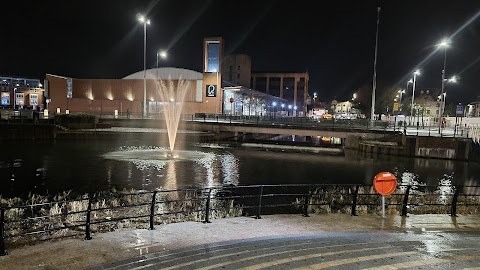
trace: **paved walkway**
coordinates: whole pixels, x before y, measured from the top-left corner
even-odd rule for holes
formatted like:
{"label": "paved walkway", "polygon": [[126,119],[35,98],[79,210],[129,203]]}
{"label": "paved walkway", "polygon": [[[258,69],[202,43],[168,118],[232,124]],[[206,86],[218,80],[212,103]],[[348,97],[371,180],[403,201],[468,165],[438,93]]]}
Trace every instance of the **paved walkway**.
{"label": "paved walkway", "polygon": [[423,269],[445,268],[454,269],[479,269],[480,261],[480,215],[464,215],[457,217],[451,217],[447,215],[411,215],[407,217],[389,215],[384,219],[376,215],[316,214],[306,217],[292,214],[264,216],[260,219],[249,217],[241,217],[212,220],[212,223],[185,222],[173,224],[157,225],[153,231],[144,229],[98,234],[93,234],[93,240],[68,239],[8,250],[9,254],[0,258],[0,269],[12,270],[19,269],[316,269],[341,267],[347,269],[356,269],[372,267],[379,269],[415,269],[424,265]]}

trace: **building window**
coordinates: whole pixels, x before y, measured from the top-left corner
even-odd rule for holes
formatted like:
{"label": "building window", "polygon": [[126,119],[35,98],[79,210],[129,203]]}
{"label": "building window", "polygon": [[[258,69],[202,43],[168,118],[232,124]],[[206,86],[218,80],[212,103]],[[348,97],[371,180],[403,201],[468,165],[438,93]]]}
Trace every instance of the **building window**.
{"label": "building window", "polygon": [[207,59],[206,72],[218,72],[219,70],[220,44],[217,40],[213,42],[207,42]]}
{"label": "building window", "polygon": [[38,95],[36,94],[31,94],[29,95],[30,99],[30,105],[34,106],[38,105]]}
{"label": "building window", "polygon": [[2,92],[1,95],[1,105],[10,105],[10,93],[6,92]]}
{"label": "building window", "polygon": [[240,78],[240,74],[238,72],[237,77],[238,78]]}
{"label": "building window", "polygon": [[240,71],[240,66],[239,67],[238,65],[237,70]]}

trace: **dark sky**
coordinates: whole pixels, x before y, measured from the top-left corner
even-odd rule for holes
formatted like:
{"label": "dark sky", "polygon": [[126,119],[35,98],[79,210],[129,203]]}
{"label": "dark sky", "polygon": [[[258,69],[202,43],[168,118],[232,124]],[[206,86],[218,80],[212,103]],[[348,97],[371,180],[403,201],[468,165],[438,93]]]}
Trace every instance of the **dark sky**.
{"label": "dark sky", "polygon": [[378,92],[390,91],[395,86],[404,87],[410,73],[418,66],[423,74],[417,78],[417,88],[441,88],[441,71],[443,67],[443,50],[435,52],[435,45],[445,37],[453,36],[452,45],[447,52],[447,76],[461,73],[461,81],[456,85],[447,85],[446,92],[455,91],[455,95],[448,95],[457,102],[471,102],[480,94],[480,16],[462,28],[465,23],[480,12],[480,1],[463,0],[459,1],[399,1],[291,1],[248,1],[154,0],[146,1],[108,0],[19,1],[2,1],[0,53],[1,51],[0,74],[44,79],[46,72],[78,78],[119,78],[143,69],[143,26],[136,21],[137,13],[145,13],[153,23],[147,28],[147,67],[156,67],[155,51],[167,48],[170,57],[159,66],[178,67],[202,71],[202,42],[205,37],[222,36],[225,40],[225,53],[246,53],[252,58],[252,70],[258,72],[310,72],[310,93],[317,92],[321,99],[348,99],[359,87],[372,84],[377,14],[377,6],[381,6],[378,45],[377,72]]}

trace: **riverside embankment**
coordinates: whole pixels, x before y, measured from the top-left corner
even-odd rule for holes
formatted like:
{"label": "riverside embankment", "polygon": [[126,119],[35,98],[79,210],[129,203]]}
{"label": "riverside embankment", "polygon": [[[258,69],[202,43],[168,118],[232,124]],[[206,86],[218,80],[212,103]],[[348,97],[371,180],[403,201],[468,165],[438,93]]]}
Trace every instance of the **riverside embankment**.
{"label": "riverside embankment", "polygon": [[[469,138],[407,135],[392,131],[379,132],[364,130],[347,130],[340,129],[321,131],[329,134],[333,132],[344,134],[342,140],[342,147],[346,149],[354,149],[364,153],[411,157],[432,158],[467,161],[480,161],[480,147]],[[0,134],[0,141],[47,140],[82,139],[125,139],[137,137],[141,139],[154,139],[160,135],[166,138],[167,134],[164,122],[156,119],[104,119],[98,123],[73,124],[65,123],[64,127],[55,123],[43,121],[38,122],[30,121],[12,121],[0,123],[2,130]],[[268,134],[264,134],[266,128],[259,128],[258,134],[253,131],[248,133],[231,132],[214,126],[229,125],[229,123],[206,123],[191,121],[181,121],[179,128],[179,137],[183,136],[189,139],[193,137],[200,141],[223,142],[256,143],[257,138]],[[282,128],[281,132],[288,132],[297,136],[305,130],[294,128]],[[295,146],[290,141],[288,145],[298,150],[298,146],[309,147],[305,143]],[[275,129],[270,128],[269,131],[272,136],[278,135]],[[272,141],[272,145],[282,145],[277,141]],[[151,132],[146,132],[142,129],[149,129]]]}

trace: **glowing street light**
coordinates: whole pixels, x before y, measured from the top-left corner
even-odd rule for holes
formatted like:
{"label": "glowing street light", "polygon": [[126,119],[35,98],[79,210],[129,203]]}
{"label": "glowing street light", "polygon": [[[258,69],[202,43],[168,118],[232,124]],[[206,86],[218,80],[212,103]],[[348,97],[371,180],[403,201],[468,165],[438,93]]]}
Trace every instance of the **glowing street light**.
{"label": "glowing street light", "polygon": [[413,78],[413,85],[412,94],[411,111],[410,115],[411,117],[413,116],[414,102],[415,91],[416,81],[416,76],[421,74],[419,70],[417,70],[412,74],[414,75]]}
{"label": "glowing street light", "polygon": [[455,76],[451,77],[449,80],[448,78],[448,82],[452,83],[456,83],[457,82],[457,78],[458,77]]}
{"label": "glowing street light", "polygon": [[[447,49],[449,45],[449,40],[447,39],[445,39],[437,46],[445,48],[444,49],[444,63],[442,73],[442,79],[441,92],[442,102],[444,105],[444,101],[445,97],[443,96],[445,84],[445,80],[446,64],[446,55]],[[443,117],[443,112],[444,108],[441,106],[440,105],[439,120],[439,134],[441,134],[442,125]]]}
{"label": "glowing street light", "polygon": [[[403,94],[404,94],[407,92],[403,89],[399,90],[398,89],[399,97],[399,110],[402,111],[401,108],[402,110],[402,105],[401,103]],[[398,98],[398,95],[397,96]]]}
{"label": "glowing street light", "polygon": [[[159,82],[159,58],[166,59],[167,57],[167,53],[164,51],[160,51],[156,53],[157,66],[156,71],[156,77],[157,81],[156,84],[160,83]],[[158,93],[158,89],[155,89],[155,118],[156,118],[158,110],[158,101],[157,103],[158,98],[157,97]]]}
{"label": "glowing street light", "polygon": [[[446,91],[439,96],[441,98],[442,104],[441,102],[441,107],[445,108],[446,96]],[[449,79],[445,79],[446,82],[451,83],[457,83],[457,77],[455,76],[453,76]]]}
{"label": "glowing street light", "polygon": [[138,15],[136,19],[144,25],[144,89],[143,108],[143,115],[141,116],[146,117],[147,115],[146,96],[146,39],[146,28],[147,24],[150,25],[150,20],[146,18],[142,15]]}

